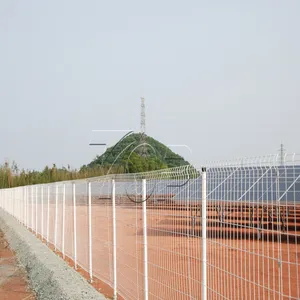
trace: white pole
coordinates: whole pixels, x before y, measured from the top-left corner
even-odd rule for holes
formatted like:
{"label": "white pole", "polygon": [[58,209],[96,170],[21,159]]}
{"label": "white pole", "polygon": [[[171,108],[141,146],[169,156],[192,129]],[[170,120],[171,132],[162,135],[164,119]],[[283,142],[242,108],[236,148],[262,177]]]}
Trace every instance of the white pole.
{"label": "white pole", "polygon": [[24,201],[24,186],[23,188],[21,187],[16,188],[18,189],[18,194],[19,194],[18,198],[19,206],[18,204],[19,210],[19,218],[20,223],[26,224],[25,223],[25,217],[24,206],[25,208]]}
{"label": "white pole", "polygon": [[114,292],[113,299],[116,300],[117,298],[117,268],[116,249],[116,216],[115,197],[115,181],[116,180],[112,179],[112,205],[113,231],[113,286]]}
{"label": "white pole", "polygon": [[21,187],[16,188],[18,189],[18,215],[19,223],[22,223],[22,196],[21,198],[22,193],[20,192],[22,192]]}
{"label": "white pole", "polygon": [[14,188],[13,192],[14,196],[15,206],[15,217],[17,220],[18,222],[18,194],[16,189]]}
{"label": "white pole", "polygon": [[23,209],[22,204],[23,206],[22,195],[22,188],[20,187],[18,187],[18,197],[19,201],[18,199],[19,205],[18,204],[19,210],[19,223],[22,223],[23,221],[23,212],[22,207]]}
{"label": "white pole", "polygon": [[50,185],[48,185],[47,194],[48,194],[47,197],[47,245],[49,242],[49,225],[50,219],[49,221],[50,213]]}
{"label": "white pole", "polygon": [[26,208],[25,195],[25,187],[24,185],[22,189],[23,191],[23,200],[22,198],[23,206],[22,204],[23,208],[22,206],[23,212],[23,224],[25,227],[26,217],[26,213],[25,206]]}
{"label": "white pole", "polygon": [[14,188],[14,194],[16,206],[16,218],[19,223],[19,215],[18,217],[19,213],[19,200],[18,189],[16,188]]}
{"label": "white pole", "polygon": [[31,188],[31,229],[33,232],[33,206],[34,200],[33,196],[34,198],[33,193],[34,195],[33,190],[33,185]]}
{"label": "white pole", "polygon": [[143,179],[142,182],[142,199],[143,223],[143,233],[144,253],[144,300],[148,300],[148,253],[147,234],[147,218],[146,199],[146,179]]}
{"label": "white pole", "polygon": [[76,193],[75,183],[73,183],[73,201],[74,217],[74,268],[77,269],[77,243],[76,226]]}
{"label": "white pole", "polygon": [[88,200],[89,218],[89,269],[90,277],[90,281],[91,283],[93,278],[92,276],[93,272],[92,265],[92,217],[91,200],[91,182],[89,182],[88,185]]}
{"label": "white pole", "polygon": [[[18,187],[19,199],[19,221],[22,225],[23,221],[23,216],[24,212],[23,207],[23,189],[22,187]],[[0,206],[1,208],[1,204]]]}
{"label": "white pole", "polygon": [[64,259],[65,257],[65,184],[63,184],[63,212],[62,229],[62,253]]}
{"label": "white pole", "polygon": [[25,191],[26,207],[26,226],[28,230],[29,227],[29,210],[28,195],[28,187],[25,187]]}
{"label": "white pole", "polygon": [[11,189],[11,194],[12,208],[12,213],[10,214],[12,214],[14,218],[16,218],[15,215],[15,201],[14,192],[12,188]]}
{"label": "white pole", "polygon": [[20,187],[17,188],[18,196],[18,220],[20,224],[22,221],[22,215],[21,211],[22,213],[21,207],[22,203],[21,198],[21,192]]}
{"label": "white pole", "polygon": [[206,188],[206,168],[202,168],[202,300],[207,300],[207,256],[206,252],[207,248],[206,241],[206,231],[207,219],[206,210],[207,202],[206,195],[207,197]]}
{"label": "white pole", "polygon": [[17,189],[14,189],[13,194],[14,194],[15,204],[15,217],[17,220],[18,222],[18,193]]}
{"label": "white pole", "polygon": [[35,190],[36,194],[35,209],[35,230],[37,236],[38,233],[38,223],[37,219],[38,219],[37,209],[38,195],[38,186],[36,186]]}
{"label": "white pole", "polygon": [[16,214],[18,222],[20,222],[19,212],[20,212],[19,197],[19,189],[17,188],[15,188],[16,204]]}
{"label": "white pole", "polygon": [[42,209],[41,214],[41,236],[43,242],[44,234],[44,211],[43,196],[43,186],[41,186],[41,211]]}
{"label": "white pole", "polygon": [[23,197],[23,189],[22,187],[18,187],[19,195],[19,220],[22,225],[24,222],[24,213],[23,204],[24,206]]}
{"label": "white pole", "polygon": [[56,251],[57,247],[57,230],[58,214],[58,186],[56,183],[55,198],[55,223],[54,240],[54,249],[55,247],[54,251]]}

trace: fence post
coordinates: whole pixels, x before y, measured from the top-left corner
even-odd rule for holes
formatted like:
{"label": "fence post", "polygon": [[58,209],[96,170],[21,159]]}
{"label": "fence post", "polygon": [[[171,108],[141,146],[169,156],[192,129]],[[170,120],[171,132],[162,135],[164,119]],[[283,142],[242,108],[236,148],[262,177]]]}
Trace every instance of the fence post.
{"label": "fence post", "polygon": [[49,242],[49,225],[50,219],[49,221],[50,213],[50,185],[48,185],[47,194],[48,194],[47,197],[47,246]]}
{"label": "fence post", "polygon": [[43,242],[44,234],[44,210],[43,197],[44,199],[43,194],[43,184],[41,187],[41,238]]}
{"label": "fence post", "polygon": [[14,207],[14,211],[15,219],[19,220],[18,219],[17,206],[17,194],[15,189],[13,190],[14,204],[15,204]]}
{"label": "fence post", "polygon": [[148,253],[147,234],[147,218],[146,199],[146,179],[143,179],[142,182],[142,201],[143,221],[143,234],[144,262],[144,300],[148,300]]}
{"label": "fence post", "polygon": [[38,224],[37,217],[38,219],[37,209],[37,205],[38,199],[37,201],[38,197],[38,186],[36,186],[35,190],[36,194],[35,201],[36,199],[35,204],[35,231],[36,235],[38,235],[38,231],[37,233],[38,228]]}
{"label": "fence post", "polygon": [[22,218],[23,220],[22,215],[22,188],[20,187],[18,187],[18,215],[19,223],[22,223]]}
{"label": "fence post", "polygon": [[16,188],[17,200],[17,217],[19,224],[20,222],[20,195],[19,188]]}
{"label": "fence post", "polygon": [[15,201],[14,192],[11,188],[11,196],[12,206],[12,210],[11,215],[15,218],[16,218],[15,213]]}
{"label": "fence post", "polygon": [[58,214],[58,184],[56,184],[55,195],[55,223],[54,240],[54,251],[58,250],[57,249],[57,230]]}
{"label": "fence post", "polygon": [[75,183],[72,184],[73,190],[73,207],[74,213],[73,211],[74,219],[73,217],[74,225],[74,268],[77,269],[77,241],[76,224],[76,192]]}
{"label": "fence post", "polygon": [[113,230],[113,284],[114,294],[113,299],[116,300],[117,298],[117,269],[116,250],[116,216],[115,197],[115,181],[116,180],[112,179],[112,212]]}
{"label": "fence post", "polygon": [[24,209],[25,205],[24,200],[24,187],[19,187],[20,193],[20,214],[21,222],[24,226],[25,222],[25,213]]}
{"label": "fence post", "polygon": [[34,195],[33,190],[33,185],[31,188],[31,229],[33,233],[33,208],[34,198],[33,193]]}
{"label": "fence post", "polygon": [[15,210],[15,217],[17,220],[18,222],[18,196],[16,188],[14,188],[13,192],[14,196]]}
{"label": "fence post", "polygon": [[29,227],[29,210],[28,195],[28,187],[25,187],[25,192],[26,208],[26,226],[28,230]]}
{"label": "fence post", "polygon": [[63,184],[63,212],[62,229],[62,253],[64,259],[65,257],[65,184]]}
{"label": "fence post", "polygon": [[18,222],[21,223],[21,211],[20,207],[21,208],[20,193],[20,189],[18,186],[17,191],[18,196],[17,200],[18,198],[17,202],[18,206],[17,205],[18,209],[17,211],[18,215]]}
{"label": "fence post", "polygon": [[89,225],[89,264],[90,282],[92,283],[93,276],[92,261],[92,217],[91,200],[91,182],[88,182],[88,205],[89,221],[88,219]]}
{"label": "fence post", "polygon": [[207,204],[207,201],[206,196],[207,198],[206,189],[206,168],[203,167],[202,170],[202,300],[207,300],[207,252],[206,254],[207,247],[206,242],[206,238],[207,212],[206,208]]}
{"label": "fence post", "polygon": [[25,187],[24,185],[22,189],[23,191],[23,200],[22,198],[23,205],[22,210],[23,208],[23,224],[25,227],[26,219],[26,212],[25,208],[26,210],[26,206],[25,191]]}

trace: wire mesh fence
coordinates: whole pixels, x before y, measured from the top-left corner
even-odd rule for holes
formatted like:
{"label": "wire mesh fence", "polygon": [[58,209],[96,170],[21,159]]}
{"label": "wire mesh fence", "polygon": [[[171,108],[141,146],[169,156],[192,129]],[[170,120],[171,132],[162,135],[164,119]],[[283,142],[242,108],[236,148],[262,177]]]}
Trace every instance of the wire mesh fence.
{"label": "wire mesh fence", "polygon": [[111,287],[112,296],[127,299],[300,299],[300,164],[295,154],[279,161],[273,156],[222,163],[209,163],[201,171],[189,166],[137,174],[114,175],[69,182],[61,182],[0,190],[0,206],[50,245],[88,273],[91,281],[96,278]]}

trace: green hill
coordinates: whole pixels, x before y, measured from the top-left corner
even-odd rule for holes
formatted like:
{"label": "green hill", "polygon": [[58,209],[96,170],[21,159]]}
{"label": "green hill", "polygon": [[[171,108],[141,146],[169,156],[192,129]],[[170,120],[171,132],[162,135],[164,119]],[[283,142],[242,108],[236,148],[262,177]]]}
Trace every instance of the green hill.
{"label": "green hill", "polygon": [[100,156],[98,156],[86,167],[90,168],[109,167],[113,165],[114,170],[118,169],[118,173],[128,172],[131,173],[149,171],[185,165],[190,164],[180,156],[169,149],[168,147],[149,136],[145,136],[145,148],[141,144],[141,133],[134,133],[117,142],[117,144],[110,148],[108,148],[106,152]]}

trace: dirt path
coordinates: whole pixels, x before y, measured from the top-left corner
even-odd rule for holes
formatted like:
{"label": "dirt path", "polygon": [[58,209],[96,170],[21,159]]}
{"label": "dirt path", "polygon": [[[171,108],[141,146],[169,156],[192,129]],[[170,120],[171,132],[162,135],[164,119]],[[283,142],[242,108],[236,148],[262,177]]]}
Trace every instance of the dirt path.
{"label": "dirt path", "polygon": [[0,229],[0,299],[5,300],[32,300],[36,299],[34,293],[30,290],[28,286],[27,277],[26,273],[24,269],[18,265],[15,254],[9,247],[8,243],[5,238],[3,233]]}

